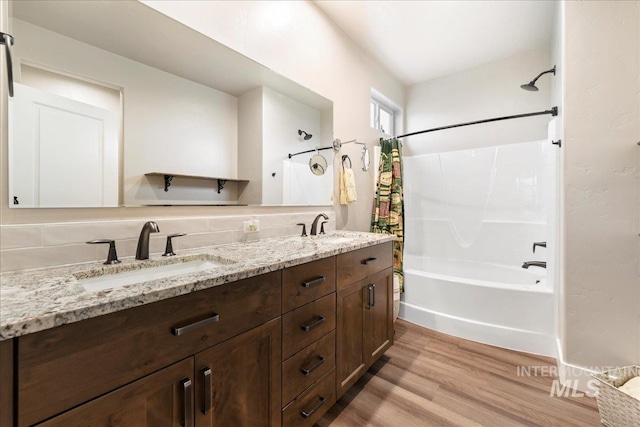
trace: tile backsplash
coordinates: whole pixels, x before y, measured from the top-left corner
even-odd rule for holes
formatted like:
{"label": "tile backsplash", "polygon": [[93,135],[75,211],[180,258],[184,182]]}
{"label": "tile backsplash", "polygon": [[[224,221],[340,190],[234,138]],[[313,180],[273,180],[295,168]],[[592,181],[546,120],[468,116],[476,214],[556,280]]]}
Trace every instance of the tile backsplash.
{"label": "tile backsplash", "polygon": [[[62,223],[0,225],[0,272],[4,272],[79,263],[106,259],[107,245],[87,245],[86,241],[97,239],[115,239],[119,258],[131,257],[135,255],[139,233],[146,220],[135,219]],[[317,213],[289,213],[285,214],[268,214],[225,216],[147,219],[156,221],[161,232],[150,234],[150,254],[163,254],[167,235],[174,233],[186,233],[188,235],[174,239],[173,245],[176,252],[187,249],[236,242],[299,234],[302,227],[294,225],[301,222],[307,223],[307,232]],[[244,234],[243,229],[243,222],[252,219],[260,220],[260,232]],[[335,212],[327,211],[329,221],[324,228],[328,231],[335,231]]]}

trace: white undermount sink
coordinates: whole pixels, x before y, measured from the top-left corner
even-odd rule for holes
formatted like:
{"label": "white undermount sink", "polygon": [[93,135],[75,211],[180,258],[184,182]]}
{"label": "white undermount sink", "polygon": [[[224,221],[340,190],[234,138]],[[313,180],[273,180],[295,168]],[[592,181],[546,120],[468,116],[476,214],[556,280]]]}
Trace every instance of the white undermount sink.
{"label": "white undermount sink", "polygon": [[319,239],[318,240],[333,244],[340,244],[349,242],[353,240],[352,238],[330,236],[332,237],[323,237]]}
{"label": "white undermount sink", "polygon": [[230,263],[228,262],[217,262],[212,259],[199,259],[191,261],[183,261],[154,266],[147,267],[98,275],[92,277],[78,278],[78,282],[82,285],[85,290],[91,292],[97,292],[150,281],[168,278],[175,276],[209,270]]}
{"label": "white undermount sink", "polygon": [[319,235],[316,237],[311,237],[314,241],[327,243],[332,244],[338,244],[347,243],[353,241],[354,239],[353,237],[349,237],[343,236],[336,234],[326,234],[324,235]]}

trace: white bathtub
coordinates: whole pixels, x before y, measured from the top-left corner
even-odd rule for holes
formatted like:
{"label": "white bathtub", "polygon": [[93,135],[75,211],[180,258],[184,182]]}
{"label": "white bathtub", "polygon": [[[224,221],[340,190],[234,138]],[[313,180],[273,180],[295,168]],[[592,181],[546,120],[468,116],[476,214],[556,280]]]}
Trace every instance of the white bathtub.
{"label": "white bathtub", "polygon": [[441,332],[484,343],[517,350],[552,356],[556,355],[553,288],[544,277],[545,270],[532,266],[530,270],[480,262],[452,260],[406,255],[404,267],[404,280],[405,292],[401,298],[400,317],[412,322]]}

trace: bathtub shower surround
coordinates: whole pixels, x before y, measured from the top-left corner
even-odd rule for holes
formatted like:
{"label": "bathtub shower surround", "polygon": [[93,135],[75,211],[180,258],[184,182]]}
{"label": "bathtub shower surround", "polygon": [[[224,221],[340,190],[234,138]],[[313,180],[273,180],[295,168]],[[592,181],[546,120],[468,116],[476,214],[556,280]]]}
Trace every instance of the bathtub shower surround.
{"label": "bathtub shower surround", "polygon": [[553,248],[554,228],[549,223],[555,211],[555,167],[557,148],[545,140],[474,149],[436,153],[405,158],[406,224],[407,233],[405,251],[405,294],[402,302],[400,315],[408,320],[443,332],[494,345],[548,355],[555,355],[555,286],[552,275],[542,268],[521,269],[523,262],[532,260],[547,261],[548,248],[540,248],[532,254],[533,242],[548,241]]}

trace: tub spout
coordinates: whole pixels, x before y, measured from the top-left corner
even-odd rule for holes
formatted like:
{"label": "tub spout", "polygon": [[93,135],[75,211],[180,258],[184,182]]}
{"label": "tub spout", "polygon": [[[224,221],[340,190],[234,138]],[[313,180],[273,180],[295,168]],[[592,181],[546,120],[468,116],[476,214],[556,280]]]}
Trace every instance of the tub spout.
{"label": "tub spout", "polygon": [[546,262],[542,261],[529,261],[523,263],[522,268],[527,269],[532,266],[546,268]]}

